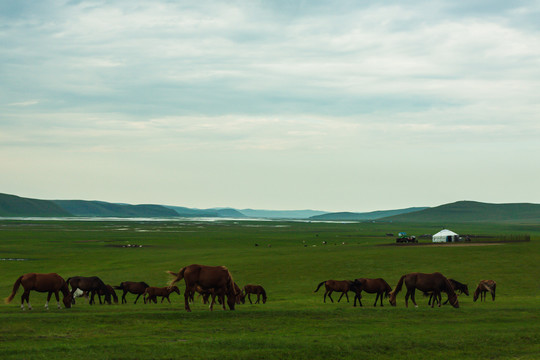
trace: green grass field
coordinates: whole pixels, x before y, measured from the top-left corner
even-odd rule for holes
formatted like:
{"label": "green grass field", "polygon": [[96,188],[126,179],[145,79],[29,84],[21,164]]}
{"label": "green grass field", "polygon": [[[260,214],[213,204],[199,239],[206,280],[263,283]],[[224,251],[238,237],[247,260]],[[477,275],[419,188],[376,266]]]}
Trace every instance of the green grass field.
{"label": "green grass field", "polygon": [[[239,221],[200,222],[0,221],[0,258],[23,258],[27,261],[0,261],[0,297],[7,298],[17,277],[27,272],[58,272],[62,277],[98,275],[108,284],[117,285],[122,281],[145,281],[153,286],[165,286],[169,278],[165,270],[175,271],[188,264],[227,265],[239,285],[254,283],[263,285],[269,295],[265,305],[239,305],[236,311],[223,311],[218,307],[212,312],[198,300],[192,307],[193,313],[184,312],[183,282],[179,285],[182,295],[171,294],[172,304],[133,305],[135,296],[130,294],[126,305],[89,305],[79,300],[73,308],[57,310],[53,300],[48,311],[43,308],[47,294],[31,292],[30,299],[35,310],[20,311],[21,288],[12,303],[0,305],[0,358],[121,358],[246,359],[297,358],[301,359],[374,358],[538,359],[540,352],[540,283],[540,226],[521,224],[456,224],[447,226],[458,233],[497,237],[530,234],[531,241],[482,246],[381,246],[395,241],[384,234],[402,231],[415,235],[435,233],[442,227],[419,224],[266,222]],[[398,296],[397,307],[391,307],[386,298],[384,308],[373,307],[375,295],[363,294],[364,307],[354,307],[344,299],[339,303],[323,303],[323,292],[313,293],[318,283],[328,279],[353,279],[359,277],[384,277],[393,288],[403,273],[436,271],[470,285],[471,297],[460,296],[460,307],[429,308],[426,299],[417,293],[418,308],[405,308],[403,290]],[[480,279],[494,279],[497,283],[497,300],[473,303],[472,292]],[[144,245],[140,248],[123,248],[128,244]]]}

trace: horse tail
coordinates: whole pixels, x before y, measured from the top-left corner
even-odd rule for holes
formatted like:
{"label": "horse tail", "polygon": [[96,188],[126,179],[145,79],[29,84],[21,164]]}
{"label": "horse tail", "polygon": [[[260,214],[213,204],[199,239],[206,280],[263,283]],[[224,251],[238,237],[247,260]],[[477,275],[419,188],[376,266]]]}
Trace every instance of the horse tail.
{"label": "horse tail", "polygon": [[184,274],[186,267],[184,267],[177,273],[175,273],[171,271],[165,271],[169,274],[175,277],[175,278],[171,280],[168,284],[170,286],[174,285],[177,282],[183,279],[184,278]]}
{"label": "horse tail", "polygon": [[12,292],[9,297],[5,298],[5,303],[8,304],[10,303],[16,294],[21,283],[22,279],[24,275],[21,275],[14,283]]}
{"label": "horse tail", "polygon": [[397,286],[396,284],[396,288],[388,295],[390,295],[390,299],[389,300],[392,305],[395,306],[396,302],[396,298],[397,294],[401,291],[404,279],[406,276],[407,275],[403,275],[399,280]]}
{"label": "horse tail", "polygon": [[326,281],[321,281],[323,282],[319,283],[315,291],[313,292],[317,292],[319,289]]}
{"label": "horse tail", "polygon": [[123,290],[124,286],[124,285],[123,281],[122,283],[119,283],[121,284],[117,286],[113,286],[114,289],[119,290]]}

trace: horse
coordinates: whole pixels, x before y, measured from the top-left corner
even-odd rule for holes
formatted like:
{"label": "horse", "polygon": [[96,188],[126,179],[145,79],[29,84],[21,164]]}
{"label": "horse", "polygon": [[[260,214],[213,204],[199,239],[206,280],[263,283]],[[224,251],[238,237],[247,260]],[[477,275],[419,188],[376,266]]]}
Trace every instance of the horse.
{"label": "horse", "polygon": [[122,300],[122,304],[127,303],[126,296],[127,292],[138,295],[137,296],[134,303],[135,305],[140,296],[144,294],[146,288],[150,287],[147,283],[143,282],[136,282],[126,281],[122,283],[118,286],[113,287],[116,289],[123,290]]}
{"label": "horse", "polygon": [[[450,278],[447,280],[449,280],[454,290],[455,291],[460,293],[458,294],[464,294],[469,297],[469,293],[467,284],[463,284],[459,282],[456,280]],[[428,296],[429,295],[430,297],[428,301],[428,305],[431,305],[431,302],[433,298],[433,293],[430,294],[426,292],[424,292],[424,296]],[[442,304],[445,305],[449,302],[449,299],[448,299]]]}
{"label": "horse", "polygon": [[[211,289],[224,300],[225,294],[227,297],[227,303],[231,311],[234,310],[237,296],[232,276],[228,269],[224,266],[211,266],[192,264],[181,269],[176,273],[169,271],[166,272],[174,276],[168,285],[173,285],[184,278],[186,285],[186,289],[184,294],[185,300],[185,307],[186,311],[190,312],[189,302],[190,296],[197,286],[207,290]],[[225,301],[223,301],[223,307],[225,310]]]}
{"label": "horse", "polygon": [[[73,295],[74,299],[78,297],[83,297],[87,300],[89,299],[88,296],[88,291],[83,291],[77,288]],[[118,298],[114,289],[112,286],[107,284],[106,286],[109,294],[113,297],[114,304],[118,304]],[[98,290],[97,292],[98,298],[101,304],[101,296],[104,295],[108,295],[102,290]]]}
{"label": "horse", "polygon": [[[377,301],[380,297],[380,306],[383,306],[383,297],[388,298],[389,294],[392,290],[388,283],[384,279],[380,278],[374,279],[364,278],[354,279],[354,284],[358,289],[359,295],[363,291],[370,293],[377,293],[374,305],[375,306],[377,305]],[[359,305],[362,306],[361,297],[355,294],[354,305],[352,306],[356,306],[356,301],[358,298]]]}
{"label": "horse", "polygon": [[348,291],[355,291],[360,298],[362,297],[356,288],[353,281],[347,280],[340,280],[342,281],[334,280],[329,280],[320,282],[314,292],[317,292],[324,283],[326,291],[324,295],[323,301],[326,302],[326,296],[328,296],[332,302],[334,302],[331,296],[332,292],[336,291],[342,293],[338,301],[339,303],[344,294],[346,297],[348,303],[349,301],[348,294],[347,296]]}
{"label": "horse", "polygon": [[61,308],[59,300],[59,291],[61,291],[63,295],[63,303],[66,308],[71,308],[72,296],[65,280],[59,275],[55,273],[42,274],[38,273],[29,273],[19,277],[14,283],[12,293],[5,300],[6,303],[10,303],[14,297],[20,285],[23,285],[24,291],[21,297],[21,309],[25,311],[24,301],[26,300],[29,310],[33,310],[29,300],[29,295],[31,290],[42,292],[48,292],[47,300],[44,307],[48,310],[48,304],[53,293],[54,293],[57,301],[57,305],[59,309]]}
{"label": "horse", "polygon": [[[447,293],[451,305],[458,309],[459,305],[457,296],[453,289],[452,285],[446,277],[440,273],[436,272],[431,274],[415,273],[406,274],[401,277],[394,291],[391,292],[389,301],[392,306],[396,306],[396,296],[402,288],[404,281],[407,288],[407,292],[405,298],[406,307],[408,307],[408,298],[410,297],[416,308],[417,306],[415,299],[415,290],[417,289],[424,292],[433,292],[436,300],[438,299],[439,307],[440,305],[440,294],[442,290]],[[430,305],[433,309],[435,301]]]}
{"label": "horse", "polygon": [[171,303],[169,296],[173,291],[180,295],[179,287],[175,286],[169,286],[167,287],[147,287],[144,292],[143,300],[145,304],[148,302],[154,301],[154,303],[157,303],[157,296],[162,296],[161,302],[162,304],[165,298]]}
{"label": "horse", "polygon": [[256,304],[260,302],[260,298],[262,294],[262,300],[263,304],[265,304],[267,299],[267,297],[266,293],[264,289],[261,285],[251,285],[249,284],[244,286],[243,290],[244,294],[243,296],[244,298],[244,303],[246,294],[251,305],[252,303],[250,296],[252,294],[257,295],[257,299],[255,303]]}
{"label": "horse", "polygon": [[[92,293],[91,294],[89,305],[95,304],[94,297],[96,293],[100,292],[105,295],[105,301],[109,304],[111,304],[111,295],[108,288],[105,284],[100,278],[95,276],[87,277],[76,276],[68,278],[67,282],[72,287],[72,296],[77,289]],[[100,304],[102,304],[100,295],[98,297]]]}
{"label": "horse", "polygon": [[473,296],[473,301],[476,302],[476,301],[480,295],[481,301],[485,301],[487,291],[488,293],[489,291],[492,297],[492,301],[496,300],[495,299],[496,282],[493,280],[481,280],[478,285]]}

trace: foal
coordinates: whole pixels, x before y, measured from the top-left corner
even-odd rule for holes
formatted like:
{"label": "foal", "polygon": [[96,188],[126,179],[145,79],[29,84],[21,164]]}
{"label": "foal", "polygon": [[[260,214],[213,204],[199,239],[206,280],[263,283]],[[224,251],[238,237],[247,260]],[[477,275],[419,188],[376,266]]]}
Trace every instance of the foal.
{"label": "foal", "polygon": [[162,296],[161,304],[165,298],[171,303],[169,296],[173,291],[180,295],[179,287],[175,286],[169,286],[167,287],[147,287],[145,290],[143,299],[145,304],[148,302],[153,301],[157,304],[157,296]]}

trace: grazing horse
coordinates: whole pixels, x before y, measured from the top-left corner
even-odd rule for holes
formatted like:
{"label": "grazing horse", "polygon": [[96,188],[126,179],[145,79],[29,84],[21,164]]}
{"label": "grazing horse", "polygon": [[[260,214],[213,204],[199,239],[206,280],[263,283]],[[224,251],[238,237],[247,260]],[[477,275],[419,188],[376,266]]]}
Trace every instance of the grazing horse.
{"label": "grazing horse", "polygon": [[24,301],[26,300],[29,310],[33,310],[29,301],[29,294],[31,290],[42,292],[48,292],[47,302],[46,302],[45,307],[48,311],[48,304],[53,293],[54,293],[57,301],[57,305],[59,309],[61,308],[59,300],[59,291],[61,291],[63,295],[63,303],[66,308],[71,308],[72,295],[69,291],[68,285],[62,277],[55,273],[42,274],[38,273],[29,273],[19,277],[14,283],[12,293],[5,300],[6,303],[10,303],[14,297],[20,285],[23,285],[24,291],[21,297],[21,309],[25,311]]}
{"label": "grazing horse", "polygon": [[[374,279],[364,278],[354,279],[354,284],[358,290],[358,295],[363,291],[370,293],[377,293],[374,305],[375,306],[377,305],[377,301],[380,297],[380,306],[383,306],[383,297],[388,298],[389,294],[392,290],[388,283],[384,279],[380,278]],[[356,301],[358,298],[359,305],[362,307],[361,296],[355,295],[354,306],[356,306]]]}
{"label": "grazing horse", "polygon": [[[467,284],[463,284],[453,279],[449,278],[448,280],[449,280],[454,290],[455,291],[460,293],[458,294],[464,294],[469,297],[469,293]],[[426,292],[425,291],[424,296],[430,295],[430,297],[428,301],[428,305],[432,305],[431,304],[433,297],[433,293],[430,294]],[[442,304],[445,305],[449,302],[449,299],[448,299]]]}
{"label": "grazing horse", "polygon": [[186,289],[184,294],[185,300],[185,307],[186,311],[190,312],[189,301],[190,297],[195,290],[197,286],[205,290],[211,290],[221,298],[224,310],[225,306],[224,296],[227,295],[227,303],[231,311],[234,310],[237,296],[232,275],[226,267],[222,266],[211,266],[192,264],[181,269],[176,273],[169,271],[166,272],[174,276],[174,278],[170,283],[170,286],[183,279],[186,284]]}
{"label": "grazing horse", "polygon": [[[83,291],[79,289],[78,289],[73,293],[73,298],[82,297],[84,297],[87,301],[88,299],[88,291]],[[114,289],[112,286],[107,284],[106,286],[109,293],[113,297],[115,305],[116,304],[118,304],[118,298]],[[108,295],[102,290],[98,290],[97,294],[100,302],[101,304],[101,295]]]}
{"label": "grazing horse", "polygon": [[[416,308],[417,306],[415,299],[415,290],[417,289],[424,292],[433,292],[435,297],[438,301],[440,307],[440,294],[442,290],[447,293],[451,305],[458,309],[459,305],[457,296],[453,289],[451,284],[447,278],[440,273],[436,272],[431,274],[417,273],[412,273],[404,275],[401,277],[394,291],[391,292],[389,301],[392,306],[396,306],[396,296],[402,288],[403,283],[405,283],[407,290],[405,301],[406,307],[408,307],[408,298],[410,297]],[[433,307],[435,302],[430,306]]]}
{"label": "grazing horse", "polygon": [[346,296],[347,302],[349,302],[348,295],[347,296],[348,291],[353,291],[361,298],[360,294],[355,286],[353,281],[347,280],[337,281],[339,280],[329,280],[320,282],[318,286],[314,292],[317,292],[324,283],[326,291],[323,298],[323,302],[326,302],[326,296],[328,296],[332,302],[334,302],[331,296],[332,292],[340,292],[342,293],[338,301],[339,303],[344,294]]}
{"label": "grazing horse", "polygon": [[134,303],[135,305],[140,296],[144,294],[146,288],[150,287],[147,283],[143,282],[138,282],[124,281],[126,282],[122,282],[119,286],[115,286],[115,289],[123,290],[122,300],[122,304],[127,303],[126,296],[127,292],[138,295],[137,296]]}
{"label": "grazing horse", "polygon": [[154,303],[157,303],[157,296],[162,296],[161,302],[162,304],[165,298],[171,303],[169,296],[173,291],[180,295],[179,287],[175,286],[169,286],[167,287],[147,287],[144,293],[143,300],[145,304],[148,302],[154,301]]}
{"label": "grazing horse", "polygon": [[257,295],[257,299],[255,303],[256,304],[260,302],[260,298],[262,294],[262,300],[263,304],[265,304],[267,299],[266,293],[263,287],[259,285],[245,285],[243,289],[244,295],[243,294],[244,299],[244,303],[246,294],[251,305],[252,303],[250,296],[252,294]]}
{"label": "grazing horse", "polygon": [[[100,278],[95,276],[87,277],[76,276],[68,278],[67,282],[72,287],[72,296],[77,288],[87,292],[91,293],[90,301],[89,303],[91,306],[94,302],[94,296],[100,292],[105,295],[105,301],[109,304],[111,304],[111,295],[108,288],[105,284]],[[98,294],[98,298],[101,305],[101,298]]]}
{"label": "grazing horse", "polygon": [[481,301],[485,301],[487,291],[488,293],[489,291],[492,297],[492,301],[496,300],[495,299],[496,282],[493,280],[481,280],[477,287],[473,296],[473,301],[476,302],[476,301],[480,295]]}

